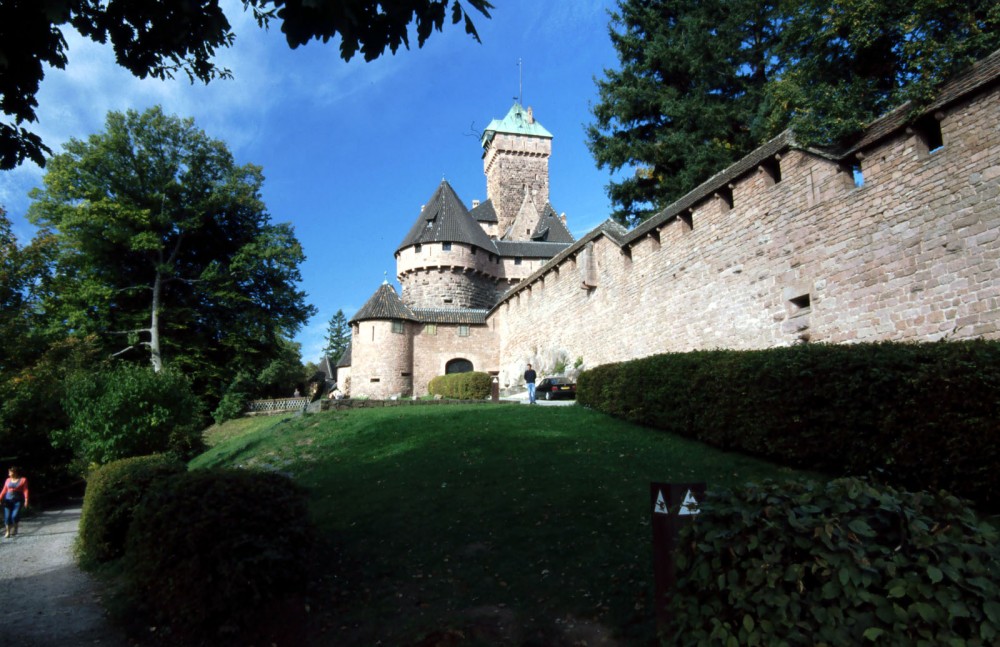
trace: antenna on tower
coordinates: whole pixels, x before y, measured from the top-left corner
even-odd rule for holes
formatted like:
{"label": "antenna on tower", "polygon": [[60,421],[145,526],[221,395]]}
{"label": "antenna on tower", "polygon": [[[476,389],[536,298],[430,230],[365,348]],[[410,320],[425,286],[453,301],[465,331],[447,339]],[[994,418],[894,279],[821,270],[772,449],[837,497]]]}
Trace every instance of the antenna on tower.
{"label": "antenna on tower", "polygon": [[523,86],[522,75],[523,67],[522,60],[523,59],[519,58],[517,63],[519,72],[519,80],[518,78],[519,86],[518,103],[523,105]]}

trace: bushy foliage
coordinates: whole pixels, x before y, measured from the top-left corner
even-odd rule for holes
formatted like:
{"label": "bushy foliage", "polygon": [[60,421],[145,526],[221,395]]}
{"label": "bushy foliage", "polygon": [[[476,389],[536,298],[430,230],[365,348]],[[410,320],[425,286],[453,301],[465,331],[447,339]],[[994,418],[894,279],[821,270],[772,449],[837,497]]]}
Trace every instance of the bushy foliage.
{"label": "bushy foliage", "polygon": [[120,365],[105,371],[77,373],[69,382],[63,403],[70,419],[70,427],[53,435],[58,444],[72,448],[78,458],[88,463],[104,464],[117,459],[169,451],[183,458],[192,456],[201,447],[202,406],[184,376],[168,369],[157,373],[146,367],[127,364]]}
{"label": "bushy foliage", "polygon": [[682,528],[677,557],[677,588],[672,603],[673,631],[679,645],[774,645],[779,644],[876,645],[995,645],[1000,635],[1000,546],[996,530],[978,519],[968,506],[953,496],[909,493],[855,479],[839,479],[823,485],[797,482],[748,485],[736,492],[710,492],[694,522]]}
{"label": "bushy foliage", "polygon": [[249,626],[255,617],[267,617],[269,605],[303,593],[307,582],[313,531],[308,515],[304,491],[287,477],[273,473],[239,470],[212,469],[192,471],[180,478],[157,481],[138,506],[128,537],[125,573],[132,599],[148,605],[141,610],[153,621],[167,623],[176,634],[204,637]]}
{"label": "bushy foliage", "polygon": [[177,477],[186,472],[186,467],[176,459],[163,455],[150,455],[113,461],[96,469],[88,476],[77,542],[77,551],[82,564],[86,565],[110,561],[120,557],[124,554],[127,535],[134,511],[153,482],[158,479]]}
{"label": "bushy foliage", "polygon": [[583,373],[578,380],[578,402],[631,421],[692,437],[719,447],[764,456],[789,465],[841,474],[874,474],[910,489],[947,489],[994,510],[1000,507],[1000,446],[995,441],[996,421],[1000,419],[1000,342],[977,341],[924,344],[805,345],[757,351],[707,351],[661,355],[623,363],[605,365]]}
{"label": "bushy foliage", "polygon": [[428,389],[431,395],[440,395],[445,398],[464,400],[486,399],[491,396],[492,382],[492,376],[484,372],[464,372],[438,376],[432,379],[428,385]]}

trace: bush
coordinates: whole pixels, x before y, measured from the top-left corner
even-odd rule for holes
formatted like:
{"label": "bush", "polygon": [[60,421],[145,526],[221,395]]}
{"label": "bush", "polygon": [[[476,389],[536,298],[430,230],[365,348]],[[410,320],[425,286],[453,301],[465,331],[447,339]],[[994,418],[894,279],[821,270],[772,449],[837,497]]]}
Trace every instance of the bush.
{"label": "bush", "polygon": [[269,606],[305,592],[313,531],[308,517],[304,490],[280,474],[241,470],[193,470],[183,478],[157,481],[137,509],[128,539],[124,570],[132,600],[149,605],[141,609],[153,622],[166,623],[180,636],[216,636],[251,626],[254,619],[267,618]]}
{"label": "bush", "polygon": [[677,558],[677,588],[671,607],[677,645],[770,645],[774,644],[881,645],[995,645],[1000,637],[1000,582],[998,534],[956,497],[877,488],[860,479],[840,479],[823,485],[796,483],[749,485],[736,492],[709,493],[694,521],[682,529]]}
{"label": "bush", "polygon": [[116,559],[124,554],[128,529],[135,509],[153,482],[158,479],[176,477],[186,472],[186,467],[181,463],[164,455],[153,455],[118,460],[95,469],[88,477],[77,541],[77,552],[82,564],[91,565]]}
{"label": "bush", "polygon": [[806,345],[758,351],[703,351],[655,356],[623,363],[604,365],[583,373],[578,380],[578,402],[637,423],[692,437],[724,449],[746,452],[799,468],[816,469],[839,475],[875,475],[909,489],[947,489],[991,509],[1000,509],[1000,445],[994,441],[1000,412],[1000,342],[978,341],[925,344]]}
{"label": "bush", "polygon": [[241,417],[246,410],[249,398],[245,393],[229,391],[223,396],[218,406],[213,413],[213,417],[215,424],[220,425],[227,421]]}
{"label": "bush", "polygon": [[127,364],[121,364],[104,372],[78,373],[69,381],[64,406],[71,420],[69,428],[54,435],[54,439],[59,445],[70,447],[83,462],[101,464],[128,457],[170,452],[185,459],[193,456],[201,447],[202,405],[193,393],[190,384],[182,374],[169,370],[154,373],[150,368]]}
{"label": "bush", "polygon": [[429,391],[432,395],[440,395],[445,398],[465,400],[485,399],[491,397],[492,385],[492,376],[484,372],[466,372],[437,376],[431,380],[428,387]]}

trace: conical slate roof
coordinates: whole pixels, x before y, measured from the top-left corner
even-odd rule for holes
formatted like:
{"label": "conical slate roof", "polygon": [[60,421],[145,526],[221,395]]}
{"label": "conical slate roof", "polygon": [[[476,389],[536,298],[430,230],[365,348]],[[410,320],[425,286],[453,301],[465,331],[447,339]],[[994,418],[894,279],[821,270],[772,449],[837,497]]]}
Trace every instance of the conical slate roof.
{"label": "conical slate roof", "polygon": [[491,240],[465,207],[453,189],[446,181],[442,181],[424,207],[411,229],[396,251],[419,243],[436,242],[455,242],[474,245],[487,250],[495,250]]}
{"label": "conical slate roof", "polygon": [[402,301],[392,286],[384,282],[375,293],[355,315],[349,323],[371,320],[407,320],[416,321],[417,317]]}

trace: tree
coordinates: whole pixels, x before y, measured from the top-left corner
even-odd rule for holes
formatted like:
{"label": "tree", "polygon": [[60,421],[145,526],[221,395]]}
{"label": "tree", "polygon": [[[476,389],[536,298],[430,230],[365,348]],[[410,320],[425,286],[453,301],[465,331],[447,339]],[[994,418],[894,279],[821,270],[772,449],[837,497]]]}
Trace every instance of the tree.
{"label": "tree", "polygon": [[78,372],[69,380],[63,403],[71,421],[69,427],[54,435],[57,445],[71,448],[83,464],[104,464],[114,460],[171,451],[182,459],[188,459],[201,448],[202,404],[195,396],[187,379],[178,372],[167,370],[157,374],[147,367],[118,363],[109,370]]}
{"label": "tree", "polygon": [[613,216],[624,224],[635,224],[655,213],[719,170],[751,151],[763,135],[760,112],[765,87],[771,73],[778,18],[776,3],[753,0],[661,0],[622,2],[612,17],[610,34],[621,63],[621,70],[605,70],[605,79],[597,81],[600,100],[592,109],[597,122],[588,128],[588,145],[600,168],[608,167],[612,172],[634,167],[634,175],[609,184],[608,191],[615,208]]}
{"label": "tree", "polygon": [[342,310],[340,308],[330,319],[328,326],[326,342],[326,346],[323,350],[324,354],[334,362],[338,361],[350,343],[351,339],[351,331],[345,316]]}
{"label": "tree", "polygon": [[52,278],[51,271],[54,258],[54,239],[48,232],[41,232],[28,246],[20,247],[14,235],[11,223],[0,206],[0,382],[11,374],[32,363],[44,350],[47,343],[46,330],[41,304],[51,287]]}
{"label": "tree", "polygon": [[[21,126],[36,121],[37,93],[47,65],[63,70],[68,60],[68,48],[61,30],[72,27],[82,35],[102,44],[110,41],[119,64],[138,77],[170,78],[179,73],[206,83],[216,78],[232,76],[228,70],[217,68],[211,59],[218,48],[231,46],[235,37],[218,0],[187,0],[181,3],[158,0],[0,0],[0,108],[13,122],[0,122],[0,169],[10,169],[29,159],[43,167],[49,150],[38,135]],[[278,19],[289,45],[294,48],[318,38],[324,42],[339,35],[341,58],[349,61],[359,50],[368,62],[382,55],[387,47],[395,54],[401,44],[409,49],[409,25],[415,24],[418,46],[422,46],[433,30],[441,30],[450,6],[451,23],[464,21],[465,31],[478,41],[479,37],[464,4],[488,18],[492,4],[484,0],[286,0],[243,0],[244,9],[252,12],[260,27],[265,28]]]}
{"label": "tree", "polygon": [[65,152],[53,158],[28,211],[28,219],[52,232],[57,242],[59,287],[48,306],[74,333],[89,332],[100,335],[109,351],[130,358],[140,358],[139,349],[146,349],[153,369],[158,372],[167,361],[191,377],[198,391],[215,400],[234,368],[264,367],[280,350],[280,340],[292,336],[314,311],[296,287],[304,254],[289,224],[272,224],[259,195],[263,179],[260,167],[236,164],[225,145],[196,128],[193,121],[165,115],[159,107],[144,112],[108,113],[105,133],[93,135],[86,141],[70,140]]}
{"label": "tree", "polygon": [[1000,48],[1000,5],[994,0],[797,0],[783,31],[779,55],[786,63],[787,71],[769,87],[771,132],[791,126],[802,143],[826,146],[847,143],[869,123],[891,109],[911,100],[915,108],[928,103],[941,83],[968,65]]}
{"label": "tree", "polygon": [[589,145],[599,167],[634,173],[608,184],[616,220],[633,225],[662,209],[768,139],[791,127],[800,143],[821,146],[842,146],[887,110],[910,99],[915,108],[927,103],[940,83],[966,65],[1000,48],[1000,5],[993,0],[789,0],[785,1],[719,0],[621,0],[609,29],[622,69],[608,70],[598,84],[600,100],[593,109],[596,122],[588,128]]}

